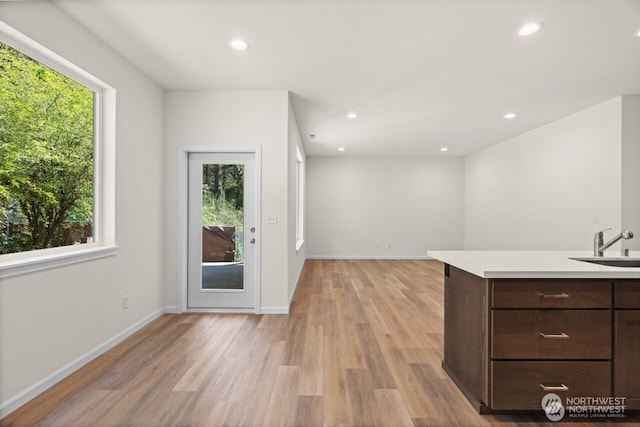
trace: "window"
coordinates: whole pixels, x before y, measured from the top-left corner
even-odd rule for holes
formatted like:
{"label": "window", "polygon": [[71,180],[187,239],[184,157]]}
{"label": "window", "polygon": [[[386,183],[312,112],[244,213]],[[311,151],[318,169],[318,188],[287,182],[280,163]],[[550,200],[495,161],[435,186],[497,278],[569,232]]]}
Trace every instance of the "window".
{"label": "window", "polygon": [[300,250],[304,242],[304,199],[305,177],[304,159],[299,147],[296,146],[297,163],[296,164],[296,250]]}
{"label": "window", "polygon": [[114,253],[113,177],[115,91],[77,67],[0,22],[0,277],[4,277]]}
{"label": "window", "polygon": [[91,242],[93,238],[94,213],[93,208],[94,188],[93,183],[94,161],[94,92],[64,75],[0,42],[0,212],[3,224],[0,233],[0,255]]}

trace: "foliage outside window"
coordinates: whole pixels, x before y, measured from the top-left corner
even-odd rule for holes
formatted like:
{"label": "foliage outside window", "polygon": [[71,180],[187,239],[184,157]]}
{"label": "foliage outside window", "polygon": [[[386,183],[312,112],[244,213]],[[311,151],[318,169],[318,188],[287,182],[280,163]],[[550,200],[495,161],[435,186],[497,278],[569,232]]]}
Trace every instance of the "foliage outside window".
{"label": "foliage outside window", "polygon": [[0,254],[15,253],[82,243],[92,240],[94,225],[94,91],[36,61],[0,41]]}
{"label": "foliage outside window", "polygon": [[203,168],[203,190],[202,225],[225,226],[235,226],[235,237],[236,237],[234,258],[235,262],[244,262],[244,164],[206,164]]}

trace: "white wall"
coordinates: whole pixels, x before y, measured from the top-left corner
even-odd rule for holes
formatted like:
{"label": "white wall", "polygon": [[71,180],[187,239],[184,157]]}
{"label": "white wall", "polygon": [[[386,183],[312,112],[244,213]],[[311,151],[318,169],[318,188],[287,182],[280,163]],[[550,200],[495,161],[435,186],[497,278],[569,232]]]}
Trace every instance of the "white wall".
{"label": "white wall", "polygon": [[297,148],[299,149],[306,164],[306,158],[298,124],[295,115],[290,97],[288,99],[288,175],[287,179],[288,183],[288,221],[287,238],[289,271],[288,284],[288,301],[291,301],[306,258],[306,245],[303,245],[300,250],[296,250],[296,236],[297,200],[296,196],[297,190]]}
{"label": "white wall", "polygon": [[[176,184],[179,147],[197,146],[222,147],[262,147],[262,207],[261,254],[262,258],[261,285],[261,305],[264,312],[286,310],[288,306],[288,224],[289,220],[288,175],[288,93],[284,91],[230,91],[226,92],[200,91],[174,91],[166,93],[165,111],[166,119],[165,133],[166,153],[164,183],[165,187],[166,239],[166,265],[165,269],[167,306],[177,305],[178,257],[177,213],[179,196]],[[265,215],[278,215],[278,224],[266,224]]]}
{"label": "white wall", "polygon": [[427,250],[438,249],[461,249],[463,245],[464,205],[464,163],[462,158],[432,157],[307,157],[308,226],[307,231],[307,256],[312,257],[349,258],[425,258]]}
{"label": "white wall", "polygon": [[[116,242],[121,248],[116,256],[5,279],[0,284],[0,406],[6,413],[19,401],[22,392],[27,397],[36,383],[47,380],[55,373],[142,320],[159,313],[164,307],[163,268],[164,225],[163,204],[163,91],[61,11],[50,2],[0,2],[0,19],[115,88],[117,92],[116,201]],[[122,310],[122,296],[129,294],[129,310]]]}
{"label": "white wall", "polygon": [[631,249],[640,249],[640,95],[622,96],[622,228],[633,230],[635,237],[625,242],[624,246]]}
{"label": "white wall", "polygon": [[465,249],[591,249],[594,231],[610,227],[617,233],[621,227],[621,98],[617,98],[515,137],[466,157],[465,192]]}

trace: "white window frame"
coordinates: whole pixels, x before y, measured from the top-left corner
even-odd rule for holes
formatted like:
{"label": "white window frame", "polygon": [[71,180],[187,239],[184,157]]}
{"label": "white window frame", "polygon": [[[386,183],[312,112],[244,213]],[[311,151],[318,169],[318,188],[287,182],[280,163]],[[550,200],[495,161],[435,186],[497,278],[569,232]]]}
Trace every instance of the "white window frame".
{"label": "white window frame", "polygon": [[299,146],[296,145],[296,251],[299,251],[302,247],[304,243],[304,215],[305,193],[305,169],[304,158]]}
{"label": "white window frame", "polygon": [[0,22],[0,41],[81,84],[95,92],[94,122],[94,236],[93,242],[89,243],[0,255],[0,278],[4,278],[108,256],[116,255],[118,249],[115,243],[115,135],[116,113],[116,90],[85,71],[1,21]]}

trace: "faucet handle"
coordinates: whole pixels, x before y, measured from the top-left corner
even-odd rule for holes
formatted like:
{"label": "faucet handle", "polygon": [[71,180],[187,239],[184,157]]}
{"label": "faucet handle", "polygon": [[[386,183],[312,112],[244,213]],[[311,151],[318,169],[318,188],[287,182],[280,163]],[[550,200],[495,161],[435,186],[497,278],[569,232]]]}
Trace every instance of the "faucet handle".
{"label": "faucet handle", "polygon": [[601,236],[604,232],[605,231],[611,230],[613,228],[609,227],[607,228],[606,228],[595,233],[594,236]]}

